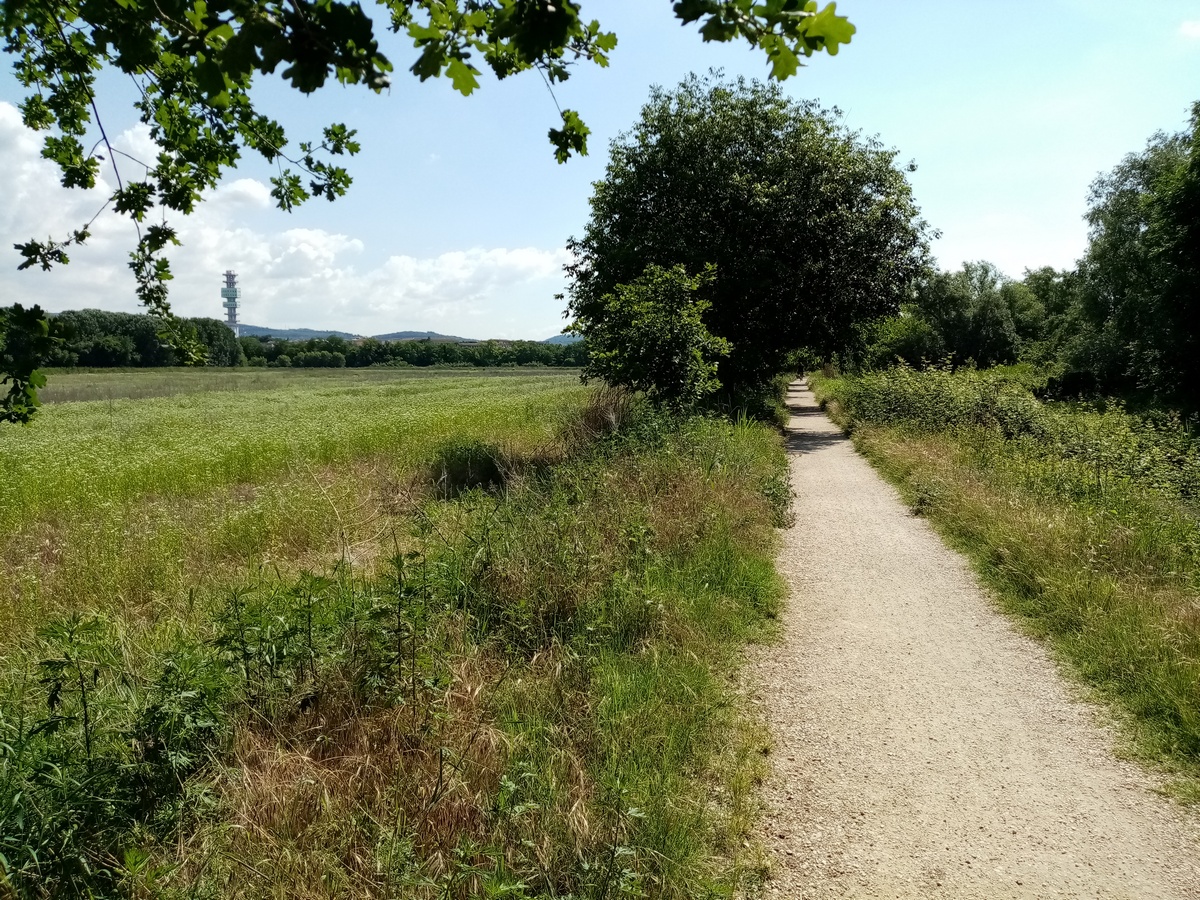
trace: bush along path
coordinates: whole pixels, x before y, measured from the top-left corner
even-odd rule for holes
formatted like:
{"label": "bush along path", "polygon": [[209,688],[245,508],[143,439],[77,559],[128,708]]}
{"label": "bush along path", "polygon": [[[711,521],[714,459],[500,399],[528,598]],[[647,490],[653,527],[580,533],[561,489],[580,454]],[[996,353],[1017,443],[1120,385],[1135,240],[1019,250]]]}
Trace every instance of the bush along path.
{"label": "bush along path", "polygon": [[945,547],[926,521],[916,518],[822,412],[799,381],[789,388],[791,461],[798,523],[785,533],[779,564],[794,593],[785,615],[781,645],[763,649],[748,670],[750,688],[775,736],[762,836],[776,863],[767,893],[785,897],[1007,898],[1192,898],[1200,896],[1200,818],[1154,792],[1157,784],[1141,767],[1113,757],[1114,734],[1061,676],[1045,650],[998,613],[963,559]]}

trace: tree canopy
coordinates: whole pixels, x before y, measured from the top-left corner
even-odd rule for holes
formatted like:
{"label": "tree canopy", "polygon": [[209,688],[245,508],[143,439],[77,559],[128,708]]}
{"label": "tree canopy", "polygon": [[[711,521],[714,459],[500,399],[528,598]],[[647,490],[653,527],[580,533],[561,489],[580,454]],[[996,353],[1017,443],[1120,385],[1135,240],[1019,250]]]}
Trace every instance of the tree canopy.
{"label": "tree canopy", "polygon": [[788,99],[775,85],[693,76],[673,90],[655,89],[633,128],[613,142],[605,178],[595,185],[589,221],[581,238],[572,240],[570,307],[586,337],[607,328],[621,286],[635,283],[650,266],[681,267],[695,277],[715,265],[712,282],[699,288],[707,330],[731,344],[729,358],[718,363],[721,383],[735,391],[760,385],[780,370],[793,351],[834,352],[852,342],[857,324],[897,311],[927,264],[929,228],[920,218],[904,170],[896,165],[896,152],[841,125],[839,111]]}
{"label": "tree canopy", "polygon": [[1073,270],[1057,271],[1051,268],[1027,270],[1020,282],[1005,277],[989,262],[966,263],[960,272],[934,274],[924,280],[901,316],[874,324],[865,333],[864,348],[848,363],[883,368],[899,360],[915,367],[928,362],[973,363],[984,366],[1017,361],[1035,364],[1047,378],[1046,394],[1070,398],[1101,393],[1163,403],[1192,412],[1200,411],[1200,184],[1200,102],[1192,105],[1189,127],[1176,133],[1158,132],[1141,151],[1130,154],[1092,183],[1088,197],[1089,238],[1086,253]]}
{"label": "tree canopy", "polygon": [[[379,0],[374,17],[358,2],[324,0],[2,0],[0,10],[5,50],[14,56],[15,75],[28,92],[20,111],[27,127],[47,132],[43,154],[58,165],[65,187],[94,187],[104,162],[112,166],[118,186],[105,206],[132,220],[137,236],[130,263],[141,302],[162,319],[165,337],[185,356],[200,357],[199,343],[170,313],[167,300],[170,266],[161,253],[178,239],[168,220],[153,221],[151,211],[189,213],[246,150],[280,165],[271,193],[285,211],[315,196],[333,200],[346,192],[352,178],[340,161],[360,150],[353,128],[335,122],[290,150],[284,127],[256,104],[251,92],[255,76],[278,73],[298,91],[309,93],[333,80],[379,92],[389,85],[395,66],[380,50],[378,33],[385,28],[411,39],[415,58],[407,68],[421,80],[445,75],[463,95],[475,91],[483,66],[501,79],[536,68],[551,86],[568,79],[573,65],[584,60],[605,67],[618,38],[585,16],[577,0]],[[808,0],[676,0],[672,10],[683,24],[696,24],[704,41],[746,41],[766,55],[775,79],[795,74],[801,59],[818,52],[835,53],[856,31],[834,4]],[[107,67],[129,77],[138,90],[137,113],[161,151],[142,178],[122,178],[119,157],[97,117],[96,75]],[[17,244],[23,269],[68,263],[70,248],[88,240],[91,221],[69,234]],[[559,162],[586,150],[587,128],[577,111],[565,109],[549,136]],[[33,388],[24,371],[5,365],[0,377],[24,398]],[[99,127],[100,139],[90,150],[83,144],[91,126]],[[19,340],[32,347],[37,337],[29,334]]]}
{"label": "tree canopy", "polygon": [[1092,185],[1089,207],[1090,244],[1080,268],[1081,317],[1085,330],[1078,345],[1075,363],[1096,370],[1102,381],[1110,383],[1117,378],[1200,406],[1200,221],[1200,105],[1194,104],[1189,130],[1174,134],[1157,133],[1142,152],[1130,155]]}

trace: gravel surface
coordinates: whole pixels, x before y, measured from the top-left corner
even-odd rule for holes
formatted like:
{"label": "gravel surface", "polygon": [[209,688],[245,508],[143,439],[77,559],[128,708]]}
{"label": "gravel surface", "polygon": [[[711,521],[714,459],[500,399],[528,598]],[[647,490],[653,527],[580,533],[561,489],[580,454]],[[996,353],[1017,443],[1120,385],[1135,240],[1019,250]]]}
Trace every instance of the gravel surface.
{"label": "gravel surface", "polygon": [[910,511],[818,408],[811,394],[798,382],[790,387],[792,468],[797,524],[786,533],[779,565],[793,587],[781,643],[761,649],[748,668],[749,689],[774,734],[773,773],[765,789],[764,842],[775,861],[766,896],[805,898],[1191,898],[1200,898],[1200,820],[1154,792],[1154,780],[1137,766],[1114,758],[1112,731],[1060,674],[1046,652],[998,613],[961,557],[947,549],[930,527]]}

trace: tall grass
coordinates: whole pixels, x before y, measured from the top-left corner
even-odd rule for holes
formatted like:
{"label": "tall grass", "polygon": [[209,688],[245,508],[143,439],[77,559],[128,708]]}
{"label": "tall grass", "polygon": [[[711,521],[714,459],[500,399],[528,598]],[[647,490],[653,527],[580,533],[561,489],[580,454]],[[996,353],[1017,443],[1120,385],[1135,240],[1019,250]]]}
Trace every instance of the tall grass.
{"label": "tall grass", "polygon": [[746,845],[759,737],[738,712],[728,682],[741,645],[768,628],[781,592],[773,567],[773,525],[787,513],[786,466],[777,435],[759,426],[707,420],[665,420],[625,401],[601,396],[559,430],[559,454],[516,457],[457,436],[433,448],[422,470],[426,486],[395,521],[388,560],[372,567],[343,560],[320,575],[263,570],[223,593],[177,598],[174,616],[134,623],[121,609],[81,608],[48,621],[7,653],[0,711],[0,857],[13,891],[31,897],[90,892],[97,896],[388,897],[728,897],[755,877],[758,862]]}
{"label": "tall grass", "polygon": [[1200,620],[1195,599],[1200,593],[1200,449],[1187,424],[1169,413],[1133,415],[1114,402],[1088,405],[1043,403],[1002,374],[901,371],[846,379],[813,378],[819,398],[854,435],[857,444],[904,492],[916,512],[927,516],[951,542],[968,552],[1007,608],[1053,645],[1081,676],[1121,710],[1135,747],[1144,755],[1181,773],[1180,792],[1192,794],[1200,767]]}
{"label": "tall grass", "polygon": [[180,597],[223,590],[262,566],[293,573],[342,555],[362,565],[386,555],[389,529],[421,499],[423,477],[442,446],[451,441],[483,443],[515,456],[535,454],[552,444],[558,431],[588,394],[568,376],[398,378],[364,381],[283,373],[271,390],[198,392],[175,398],[68,403],[46,408],[29,428],[0,430],[0,526],[5,532],[5,553],[0,561],[0,647],[28,631],[48,613],[90,606],[123,609],[149,619],[179,614]]}
{"label": "tall grass", "polygon": [[214,392],[148,400],[120,400],[66,404],[47,409],[30,427],[0,431],[0,528],[10,529],[49,511],[66,514],[133,500],[145,495],[186,496],[221,486],[262,480],[297,464],[324,465],[379,451],[419,458],[449,436],[478,435],[487,429],[535,428],[552,400],[581,394],[570,376],[482,379],[477,377],[402,379],[363,383],[292,378],[267,391]]}

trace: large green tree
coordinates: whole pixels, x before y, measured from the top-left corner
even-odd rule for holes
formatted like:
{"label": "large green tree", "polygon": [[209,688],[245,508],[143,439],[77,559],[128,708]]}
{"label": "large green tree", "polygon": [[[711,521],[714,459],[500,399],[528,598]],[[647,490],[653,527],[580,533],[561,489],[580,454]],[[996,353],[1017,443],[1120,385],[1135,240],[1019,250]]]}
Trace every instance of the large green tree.
{"label": "large green tree", "polygon": [[931,324],[942,340],[945,354],[960,363],[970,361],[983,367],[1015,361],[1021,341],[1014,319],[1012,301],[1028,299],[994,265],[986,261],[966,262],[958,272],[935,274],[921,285],[914,308],[915,312]]}
{"label": "large green tree", "polygon": [[673,90],[655,89],[633,128],[613,142],[605,178],[594,185],[590,219],[582,236],[569,242],[576,261],[570,266],[569,308],[586,336],[603,329],[619,285],[633,284],[649,266],[679,267],[696,276],[715,264],[715,278],[698,293],[709,304],[703,318],[709,332],[731,343],[730,357],[720,363],[721,382],[735,392],[757,387],[783,368],[790,352],[806,348],[823,354],[840,350],[854,339],[855,325],[896,311],[927,263],[929,229],[919,216],[904,169],[896,164],[896,152],[843,126],[838,111],[788,99],[777,86],[752,81],[693,76]]}
{"label": "large green tree", "polygon": [[[131,219],[138,233],[131,261],[140,300],[163,321],[165,335],[185,357],[200,350],[168,312],[167,285],[172,273],[162,252],[177,240],[174,228],[151,211],[188,213],[246,150],[281,166],[272,183],[277,205],[286,210],[316,195],[332,200],[346,191],[352,179],[340,160],[359,151],[354,130],[338,122],[290,149],[284,128],[251,98],[254,77],[277,72],[298,91],[314,92],[331,79],[381,92],[389,85],[394,64],[380,51],[377,32],[383,28],[408,36],[414,48],[409,71],[422,80],[445,75],[465,95],[476,89],[482,66],[501,78],[536,68],[550,85],[565,80],[578,60],[606,66],[617,37],[583,15],[577,0],[378,0],[373,15],[359,3],[342,0],[1,0],[0,14],[5,50],[13,56],[16,76],[29,93],[20,110],[27,127],[48,132],[43,153],[58,164],[66,187],[93,187],[104,163],[113,167],[118,185],[107,206]],[[836,4],[802,0],[677,0],[672,7],[681,23],[696,23],[705,41],[744,40],[765,53],[775,79],[793,75],[803,58],[822,51],[833,54],[854,34],[854,27],[836,12]],[[138,90],[137,111],[162,151],[147,173],[122,177],[119,158],[96,115],[96,74],[108,67],[130,78]],[[67,263],[69,248],[87,240],[92,221],[67,234],[18,244],[23,268]],[[576,111],[566,109],[549,136],[559,161],[585,149],[588,130]],[[9,397],[29,398],[34,388],[25,362],[0,369],[0,384],[10,384]],[[0,409],[20,420],[32,406],[26,401],[0,400]],[[31,333],[9,344],[34,347],[38,337]],[[92,128],[99,128],[99,140],[89,149],[85,143]],[[27,320],[10,316],[8,328]]]}
{"label": "large green tree", "polygon": [[1193,107],[1190,130],[1174,134],[1157,133],[1142,152],[1130,155],[1092,185],[1088,215],[1090,244],[1080,268],[1081,316],[1085,332],[1075,348],[1074,365],[1094,371],[1108,387],[1137,386],[1179,399],[1191,405],[1200,405],[1200,144],[1200,102]]}

